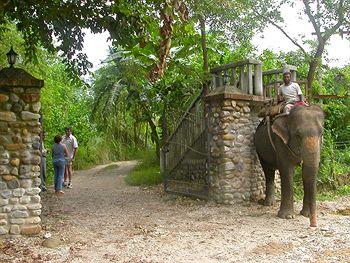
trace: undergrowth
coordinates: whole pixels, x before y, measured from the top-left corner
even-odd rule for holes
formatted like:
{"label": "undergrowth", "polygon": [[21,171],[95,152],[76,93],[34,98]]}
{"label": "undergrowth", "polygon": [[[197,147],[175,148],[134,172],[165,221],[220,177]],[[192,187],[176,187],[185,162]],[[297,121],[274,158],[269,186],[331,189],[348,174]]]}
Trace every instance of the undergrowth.
{"label": "undergrowth", "polygon": [[139,163],[125,178],[125,182],[130,185],[139,186],[145,186],[156,185],[162,183],[163,179],[160,172],[159,161],[155,156],[153,152],[148,152],[143,155],[143,156]]}

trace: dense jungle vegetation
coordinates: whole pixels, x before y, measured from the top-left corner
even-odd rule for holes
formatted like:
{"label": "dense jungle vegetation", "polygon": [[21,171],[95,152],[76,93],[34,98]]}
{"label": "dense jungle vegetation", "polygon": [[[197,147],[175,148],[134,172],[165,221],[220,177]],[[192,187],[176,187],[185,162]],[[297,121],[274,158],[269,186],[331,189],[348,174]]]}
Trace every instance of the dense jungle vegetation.
{"label": "dense jungle vegetation", "polygon": [[[304,1],[303,11],[316,31],[316,37],[297,40],[283,30],[284,21],[279,9],[282,1],[242,1],[236,0],[204,1],[168,1],[164,0],[136,1],[112,1],[108,4],[101,1],[52,1],[44,7],[39,1],[30,1],[20,4],[16,1],[6,1],[0,5],[0,67],[7,67],[6,54],[12,44],[19,55],[17,66],[25,69],[36,77],[45,80],[45,86],[42,90],[42,104],[43,126],[46,132],[45,147],[50,148],[55,134],[63,134],[63,128],[70,125],[79,142],[79,150],[74,169],[83,169],[93,165],[114,161],[146,157],[150,164],[149,174],[158,173],[157,163],[159,150],[194,97],[198,95],[209,79],[208,71],[212,67],[247,58],[255,58],[263,61],[264,70],[280,68],[285,64],[297,65],[298,69],[298,78],[307,80],[315,94],[332,94],[345,97],[341,99],[327,99],[313,101],[322,104],[327,116],[326,121],[321,166],[318,179],[319,186],[326,190],[336,189],[340,192],[349,192],[350,150],[350,109],[349,104],[350,64],[341,68],[333,68],[328,65],[324,49],[332,34],[350,27],[350,4],[349,0],[327,1]],[[95,33],[109,31],[112,42],[109,55],[99,69],[89,74],[89,79],[85,76],[91,66],[86,57],[81,51],[84,37],[83,28],[87,28]],[[299,49],[288,53],[265,50],[260,54],[250,40],[269,23],[283,32]],[[48,159],[48,172],[52,170]]]}

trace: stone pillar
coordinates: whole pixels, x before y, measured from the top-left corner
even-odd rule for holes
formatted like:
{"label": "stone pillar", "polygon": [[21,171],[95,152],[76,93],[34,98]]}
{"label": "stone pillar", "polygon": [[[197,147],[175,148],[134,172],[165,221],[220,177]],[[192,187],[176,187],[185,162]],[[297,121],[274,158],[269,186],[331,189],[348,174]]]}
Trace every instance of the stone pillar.
{"label": "stone pillar", "polygon": [[41,124],[39,123],[40,97],[40,88],[43,87],[44,82],[35,78],[23,70],[16,68],[5,68],[0,71],[0,235],[30,235],[39,233],[41,230],[41,212],[40,183],[40,140]]}
{"label": "stone pillar", "polygon": [[210,198],[220,203],[229,203],[240,202],[246,200],[256,200],[264,197],[264,177],[253,143],[253,135],[259,122],[257,114],[263,102],[263,97],[259,96],[244,94],[236,94],[224,92],[220,94],[212,93],[207,96],[207,102],[210,109],[209,114],[209,129],[210,137],[209,141],[210,149],[210,165],[209,188]]}

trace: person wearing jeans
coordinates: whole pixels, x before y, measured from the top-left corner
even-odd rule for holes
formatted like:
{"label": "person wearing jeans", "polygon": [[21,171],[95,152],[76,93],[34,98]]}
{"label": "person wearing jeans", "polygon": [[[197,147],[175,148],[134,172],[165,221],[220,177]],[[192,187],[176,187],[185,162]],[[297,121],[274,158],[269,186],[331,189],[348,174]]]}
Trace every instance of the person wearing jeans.
{"label": "person wearing jeans", "polygon": [[73,167],[73,163],[75,156],[77,152],[78,144],[77,139],[72,135],[72,131],[70,127],[66,127],[68,128],[65,128],[65,134],[62,138],[62,144],[64,144],[67,148],[69,154],[67,160],[65,170],[64,181],[63,186],[67,187],[68,188],[72,188],[72,183]]}
{"label": "person wearing jeans", "polygon": [[62,136],[58,135],[57,134],[54,138],[54,142],[55,142],[52,148],[52,158],[54,170],[54,182],[55,192],[57,195],[61,195],[65,193],[62,190],[62,186],[64,175],[64,173],[66,162],[65,158],[69,155],[67,148],[64,144],[61,143],[62,139]]}

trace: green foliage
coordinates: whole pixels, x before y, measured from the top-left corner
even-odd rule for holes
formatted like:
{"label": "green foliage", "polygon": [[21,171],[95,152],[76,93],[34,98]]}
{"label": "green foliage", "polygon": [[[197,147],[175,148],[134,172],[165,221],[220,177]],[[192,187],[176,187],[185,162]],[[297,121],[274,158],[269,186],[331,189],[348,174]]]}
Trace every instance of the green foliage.
{"label": "green foliage", "polygon": [[[199,33],[195,29],[195,24],[190,21],[185,25],[181,24],[174,24],[172,47],[170,51],[169,59],[165,73],[157,82],[151,83],[146,76],[156,62],[156,56],[158,51],[154,48],[158,41],[156,34],[151,36],[148,43],[141,48],[138,44],[126,50],[120,47],[113,49],[105,65],[94,74],[92,87],[94,96],[93,108],[94,120],[98,122],[109,123],[98,128],[114,137],[118,141],[122,140],[121,136],[127,135],[130,144],[137,144],[145,139],[148,126],[152,141],[156,146],[156,153],[159,153],[160,140],[166,140],[169,133],[175,128],[176,122],[182,115],[195,96],[199,95],[204,78],[201,46]],[[250,43],[246,42],[242,45],[237,45],[233,51],[228,42],[216,32],[209,31],[207,35],[207,46],[210,66],[215,66],[246,58],[253,48]],[[137,133],[134,132],[136,126]]]}
{"label": "green foliage", "polygon": [[106,162],[101,152],[91,150],[92,138],[97,137],[97,131],[96,126],[90,120],[92,99],[87,92],[86,86],[76,75],[66,73],[67,66],[58,56],[49,53],[44,49],[41,48],[37,50],[37,56],[38,64],[27,63],[23,60],[25,51],[23,47],[23,43],[22,35],[16,31],[14,26],[8,24],[7,29],[3,34],[4,39],[0,44],[0,50],[1,54],[0,61],[0,66],[6,66],[6,62],[3,54],[8,51],[10,44],[14,44],[16,52],[19,54],[19,60],[16,66],[24,69],[39,79],[44,79],[44,86],[41,91],[41,112],[43,123],[43,129],[46,133],[45,146],[49,151],[47,159],[47,163],[48,183],[52,182],[53,174],[53,170],[51,156],[51,150],[54,136],[58,134],[64,134],[64,128],[68,126],[72,127],[74,135],[78,138],[79,148],[75,168],[83,168],[87,162],[92,163]]}
{"label": "green foliage", "polygon": [[277,1],[265,0],[256,1],[238,0],[220,0],[216,1],[206,0],[199,1],[191,0],[187,1],[194,18],[198,18],[199,16],[203,16],[210,28],[217,33],[229,40],[231,45],[234,46],[238,43],[245,42],[251,38],[254,32],[262,30],[267,25],[263,22],[263,18],[258,14],[257,10],[269,16],[271,20],[280,20],[279,8],[279,4],[272,4]]}
{"label": "green foliage", "polygon": [[320,186],[326,189],[328,188],[335,189],[340,186],[350,182],[350,180],[347,178],[350,170],[350,152],[348,147],[341,149],[337,148],[335,144],[331,133],[326,129],[324,136],[324,141],[322,149],[320,169],[319,172],[318,182]]}
{"label": "green foliage", "polygon": [[136,0],[130,1],[116,1],[112,2],[104,1],[75,1],[71,0],[63,1],[46,1],[44,5],[41,0],[34,0],[30,1],[7,1],[0,3],[0,33],[6,30],[6,25],[8,21],[14,23],[23,36],[25,51],[25,57],[30,61],[36,61],[38,58],[38,47],[43,46],[51,52],[61,51],[64,56],[64,61],[69,63],[70,69],[77,70],[81,73],[86,73],[91,65],[87,60],[86,55],[81,52],[83,46],[84,36],[83,28],[89,28],[92,32],[97,33],[104,31],[109,31],[114,40],[126,45],[135,44],[143,33],[145,24],[152,19],[150,15],[147,20],[146,11],[141,2]]}
{"label": "green foliage", "polygon": [[162,183],[163,179],[160,173],[159,162],[157,158],[152,154],[148,152],[144,154],[143,158],[140,162],[125,178],[125,182],[130,185],[141,186],[145,186],[154,185]]}
{"label": "green foliage", "polygon": [[337,190],[337,194],[342,196],[346,195],[350,195],[350,185],[346,185],[339,187],[339,189]]}
{"label": "green foliage", "polygon": [[[325,100],[323,102],[323,107],[326,114],[325,127],[324,141],[321,158],[319,183],[322,188],[334,190],[342,186],[350,183],[349,177],[350,165],[350,100],[349,99]],[[323,92],[327,94],[334,94],[338,93],[345,94],[348,90],[349,70],[349,66],[342,69],[330,69],[324,72],[324,88]]]}
{"label": "green foliage", "polygon": [[343,68],[326,68],[326,70],[323,75],[323,81],[324,89],[320,91],[322,92],[321,93],[333,94],[342,96],[347,95],[349,95],[350,79],[350,65],[347,66]]}
{"label": "green foliage", "polygon": [[350,185],[341,185],[343,186],[339,186],[336,190],[324,190],[317,194],[317,200],[322,201],[326,201],[333,200],[338,197],[343,196],[350,195]]}

